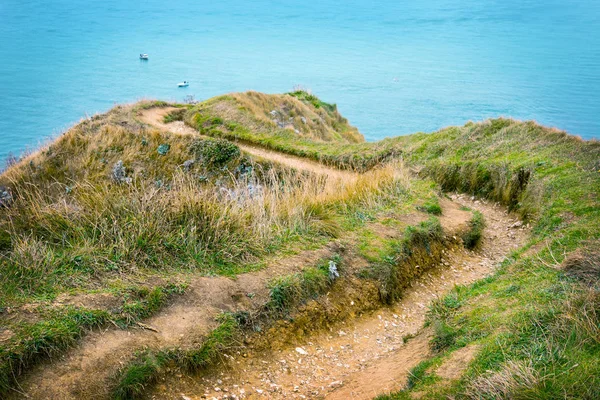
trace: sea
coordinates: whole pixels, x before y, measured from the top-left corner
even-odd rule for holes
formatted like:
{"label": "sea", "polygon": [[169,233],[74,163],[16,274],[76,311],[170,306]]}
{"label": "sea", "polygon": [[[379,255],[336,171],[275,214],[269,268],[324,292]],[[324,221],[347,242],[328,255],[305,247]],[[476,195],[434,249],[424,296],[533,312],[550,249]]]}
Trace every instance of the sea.
{"label": "sea", "polygon": [[[417,132],[431,132],[446,126],[502,116],[535,121],[589,139],[600,138],[600,0],[387,0],[249,1],[245,0],[0,0],[0,162],[33,150],[84,117],[103,112],[117,104],[146,99],[183,100],[191,96],[198,101],[224,93],[251,90],[280,94],[300,85],[338,108],[370,141]],[[191,85],[179,89],[177,83],[187,79]],[[141,61],[138,54],[148,53],[149,61]]]}

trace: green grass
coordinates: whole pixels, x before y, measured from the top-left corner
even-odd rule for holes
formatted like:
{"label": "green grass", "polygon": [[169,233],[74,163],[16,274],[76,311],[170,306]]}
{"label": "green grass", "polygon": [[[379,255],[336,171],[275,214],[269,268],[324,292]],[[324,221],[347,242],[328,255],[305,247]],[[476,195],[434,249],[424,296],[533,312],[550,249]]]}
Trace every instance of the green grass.
{"label": "green grass", "polygon": [[9,393],[11,389],[19,387],[16,380],[28,367],[41,359],[46,359],[61,353],[66,349],[74,345],[77,341],[87,330],[105,325],[110,320],[111,316],[108,312],[103,311],[80,309],[70,307],[60,310],[48,310],[46,319],[40,322],[31,324],[23,323],[16,329],[12,338],[0,348],[0,395]]}
{"label": "green grass", "polygon": [[91,329],[107,326],[111,323],[125,328],[155,313],[163,307],[174,294],[182,294],[185,286],[169,284],[162,287],[158,286],[151,289],[144,287],[130,287],[125,290],[122,306],[117,310],[96,310],[66,306],[59,308],[51,308],[39,305],[37,312],[40,318],[40,322],[31,323],[25,322],[7,325],[13,332],[11,339],[0,348],[0,395],[8,393],[12,388],[19,387],[16,379],[32,365],[41,360],[50,358],[60,354],[77,343],[78,339]]}
{"label": "green grass", "polygon": [[187,109],[182,107],[170,112],[166,115],[164,116],[163,121],[163,122],[168,124],[169,123],[177,121],[183,121],[186,110]]}
{"label": "green grass", "polygon": [[486,224],[484,218],[483,214],[478,211],[474,211],[472,217],[469,222],[467,231],[463,233],[462,238],[464,246],[468,249],[474,249],[478,247],[481,241],[482,235]]}
{"label": "green grass", "polygon": [[270,299],[265,305],[263,311],[255,315],[246,312],[228,313],[221,314],[218,318],[219,325],[203,340],[200,346],[187,349],[171,349],[149,350],[140,353],[117,374],[112,397],[119,400],[141,398],[149,386],[156,382],[167,366],[175,367],[188,372],[195,372],[211,367],[223,359],[223,355],[237,346],[241,346],[244,330],[253,330],[256,326],[259,318],[262,324],[275,320],[283,315],[288,315],[293,309],[304,302],[321,294],[329,287],[337,277],[330,275],[330,262],[334,263],[341,273],[341,261],[339,255],[335,255],[331,258],[322,260],[314,267],[307,268],[299,273],[274,279],[269,285],[270,291]]}
{"label": "green grass", "polygon": [[[269,256],[299,248],[304,244],[324,244],[344,232],[357,232],[360,252],[375,264],[360,274],[379,283],[381,300],[388,303],[400,298],[403,286],[440,257],[444,235],[435,217],[418,226],[407,228],[402,239],[379,240],[370,223],[393,224],[394,217],[419,209],[439,216],[438,189],[468,193],[502,203],[533,226],[530,246],[545,244],[526,257],[518,249],[493,277],[453,292],[453,298],[433,306],[429,322],[434,328],[433,348],[439,358],[469,343],[481,344],[481,352],[460,381],[444,386],[439,380],[421,379],[417,386],[429,397],[471,397],[478,391],[491,399],[506,388],[513,397],[544,398],[579,392],[584,399],[598,395],[598,337],[597,264],[584,248],[596,248],[600,234],[600,143],[583,141],[533,123],[499,119],[369,143],[331,105],[302,90],[286,95],[265,95],[253,92],[221,96],[168,114],[164,122],[183,120],[215,141],[157,132],[135,120],[136,113],[145,108],[170,106],[164,102],[146,102],[130,107],[119,106],[105,114],[85,120],[46,148],[14,164],[0,175],[0,186],[8,187],[15,200],[0,215],[0,310],[32,303],[48,306],[59,294],[71,291],[105,291],[116,282],[171,274],[192,273],[232,275],[261,267]],[[72,345],[85,330],[111,321],[126,326],[157,311],[170,295],[167,289],[129,289],[121,282],[124,301],[118,313],[89,310],[40,311],[41,322],[10,327],[17,333],[4,348],[1,384],[5,390],[24,369],[53,352],[60,352]],[[312,159],[338,168],[373,172],[350,189],[336,190],[322,198],[323,183],[307,175],[243,157],[233,142],[237,140]],[[279,316],[328,289],[331,279],[322,265],[273,281],[268,311]],[[142,389],[166,362],[184,362],[186,354],[158,353],[144,355],[123,386],[124,396]],[[400,157],[421,173],[421,179],[392,178],[377,174],[387,167],[381,165]],[[463,240],[466,248],[477,247],[484,224],[483,217],[475,212]],[[191,364],[214,358],[211,346],[188,358]],[[249,184],[267,191],[264,203],[249,195]],[[126,181],[110,178],[118,160],[123,162]],[[564,261],[567,274],[557,271]]]}
{"label": "green grass", "polygon": [[297,98],[302,101],[309,103],[317,109],[322,108],[326,109],[329,112],[333,112],[337,111],[337,107],[335,104],[331,104],[324,102],[314,95],[302,90],[298,90],[293,92],[287,93],[290,95]]}
{"label": "green grass", "polygon": [[[226,96],[221,96],[199,104],[186,113],[185,121],[205,135],[255,144],[271,149],[290,154],[315,160],[328,165],[343,169],[350,169],[360,171],[365,171],[391,159],[402,152],[395,138],[373,143],[349,143],[339,139],[334,145],[310,138],[301,137],[288,129],[282,129],[255,118],[236,97]],[[305,92],[296,92],[293,96],[310,104],[317,109],[323,109],[331,113],[338,113],[334,106],[330,106]],[[331,123],[334,131],[344,132],[349,129],[345,120],[340,120],[337,116]],[[224,113],[223,108],[239,110],[237,112]],[[248,97],[252,93],[239,95]]]}
{"label": "green grass", "polygon": [[439,203],[439,199],[437,196],[433,196],[435,197],[432,197],[426,201],[421,205],[417,206],[417,209],[424,212],[434,215],[438,216],[442,215],[442,209]]}
{"label": "green grass", "polygon": [[338,274],[343,271],[339,255],[336,255],[330,259],[323,260],[315,267],[311,267],[305,268],[302,272],[276,278],[269,284],[269,293],[270,299],[265,308],[272,313],[279,314],[284,314],[288,313],[299,304],[321,294],[330,287],[330,286],[337,277],[330,273],[330,262],[337,268]]}

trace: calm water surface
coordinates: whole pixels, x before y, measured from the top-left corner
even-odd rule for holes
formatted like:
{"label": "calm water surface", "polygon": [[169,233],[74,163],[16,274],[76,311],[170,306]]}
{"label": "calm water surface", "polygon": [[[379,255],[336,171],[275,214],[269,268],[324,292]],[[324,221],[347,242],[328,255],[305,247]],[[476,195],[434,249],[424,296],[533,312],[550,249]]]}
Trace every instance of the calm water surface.
{"label": "calm water surface", "polygon": [[[300,83],[325,100],[337,103],[341,111],[370,140],[420,131],[431,131],[442,127],[497,116],[533,119],[587,138],[600,137],[600,1],[594,0],[577,1],[551,0],[467,0],[459,2],[446,0],[394,1],[352,0],[289,1],[193,0],[165,1],[0,0],[0,159],[35,147],[85,115],[108,110],[113,104],[147,98],[182,100],[187,94],[202,99],[233,91],[285,92]],[[176,83],[183,80],[191,81],[190,87],[178,90]],[[137,59],[141,51],[151,55],[147,63]]]}

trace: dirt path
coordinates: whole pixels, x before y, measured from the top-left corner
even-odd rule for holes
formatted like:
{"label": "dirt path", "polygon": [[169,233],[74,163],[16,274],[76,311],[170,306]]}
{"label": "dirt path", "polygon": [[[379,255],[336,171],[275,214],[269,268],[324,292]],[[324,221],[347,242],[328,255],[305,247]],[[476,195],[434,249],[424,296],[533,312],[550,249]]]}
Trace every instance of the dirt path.
{"label": "dirt path", "polygon": [[[316,174],[323,175],[333,178],[348,180],[354,180],[359,175],[356,173],[332,168],[311,160],[266,149],[262,147],[236,142],[241,150],[251,155],[275,162],[290,167],[300,170],[310,171]],[[202,136],[198,131],[181,121],[178,121],[166,124],[163,119],[165,115],[177,108],[172,107],[167,107],[163,108],[153,108],[141,111],[138,117],[140,121],[160,129],[166,130],[174,133],[197,136]]]}
{"label": "dirt path", "polygon": [[[287,350],[234,358],[227,367],[211,376],[183,376],[169,379],[157,387],[152,397],[157,399],[246,398],[250,399],[267,398],[271,399],[286,398],[369,399],[377,395],[402,388],[407,379],[408,371],[428,356],[428,332],[424,331],[405,344],[403,337],[417,334],[423,325],[428,304],[449,291],[454,285],[470,283],[489,275],[510,252],[524,244],[529,232],[525,228],[514,226],[517,220],[500,208],[484,202],[473,201],[465,196],[454,196],[457,203],[479,210],[486,216],[487,225],[481,250],[474,252],[459,250],[447,253],[442,263],[444,267],[417,280],[407,292],[403,300],[391,307],[341,324],[334,330],[309,339]],[[450,376],[461,372],[453,370],[444,372]],[[466,361],[446,369],[458,369]],[[461,360],[468,360],[468,355]]]}

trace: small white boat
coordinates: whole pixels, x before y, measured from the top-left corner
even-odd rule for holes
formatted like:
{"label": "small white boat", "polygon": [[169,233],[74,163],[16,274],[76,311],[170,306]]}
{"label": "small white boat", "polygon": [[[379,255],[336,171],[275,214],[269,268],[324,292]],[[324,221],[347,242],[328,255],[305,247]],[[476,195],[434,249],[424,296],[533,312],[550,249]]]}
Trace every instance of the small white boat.
{"label": "small white boat", "polygon": [[148,54],[144,53],[141,53],[139,57],[142,60],[148,60],[149,58]]}
{"label": "small white boat", "polygon": [[189,86],[189,82],[188,81],[184,81],[179,83],[178,82],[178,87],[187,87]]}

